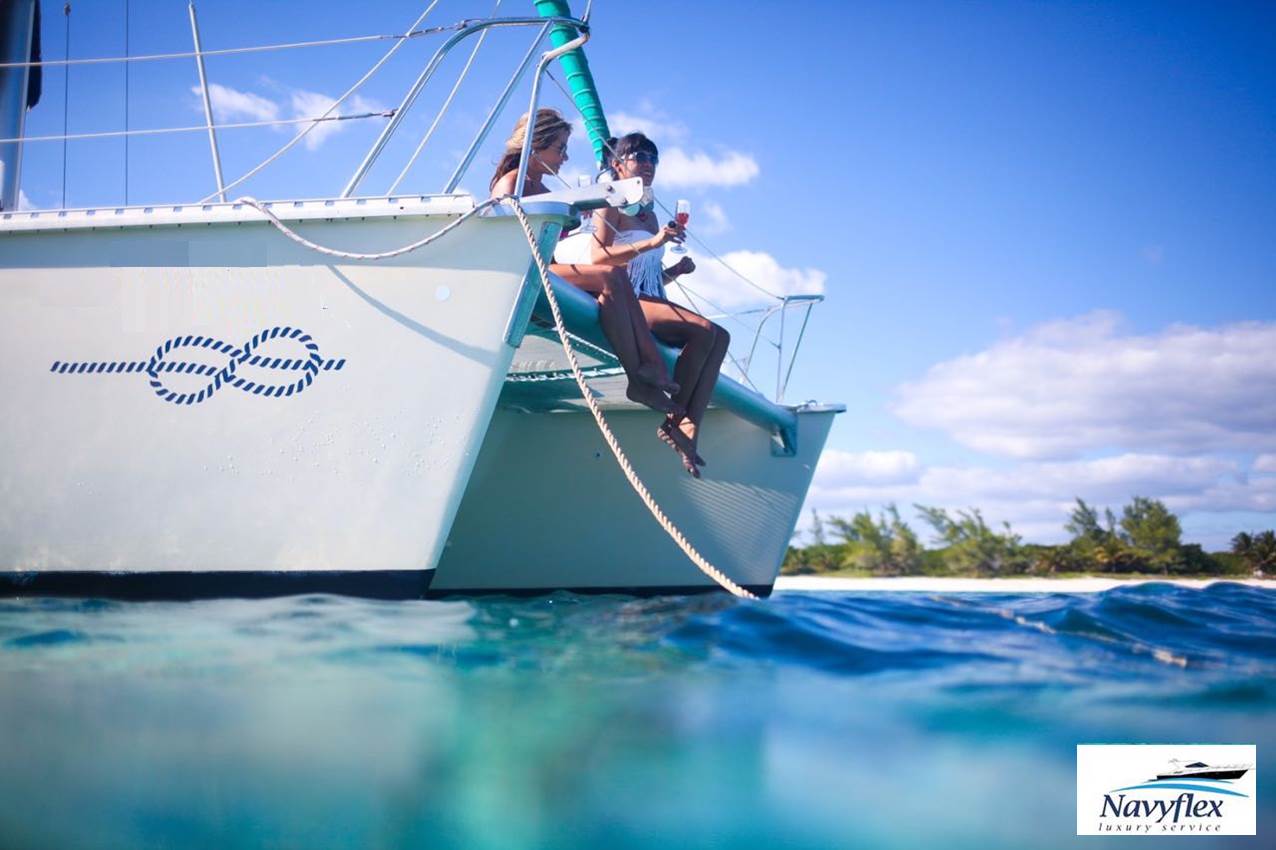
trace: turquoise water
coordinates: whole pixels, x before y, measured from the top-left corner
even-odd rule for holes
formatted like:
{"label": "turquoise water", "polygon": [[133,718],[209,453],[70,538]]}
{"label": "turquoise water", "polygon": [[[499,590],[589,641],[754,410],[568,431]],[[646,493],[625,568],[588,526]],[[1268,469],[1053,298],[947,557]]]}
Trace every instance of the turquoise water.
{"label": "turquoise water", "polygon": [[[1075,744],[1084,742],[1257,743],[1260,773],[1269,775],[1276,746],[1276,593],[1234,584],[1199,590],[1146,584],[1100,594],[1050,595],[784,593],[756,604],[720,596],[646,599],[573,596],[385,603],[326,596],[188,603],[120,603],[90,600],[0,600],[0,848],[100,847],[581,848],[1074,847],[1126,842],[1130,839],[1075,837]],[[1191,838],[1192,846],[1255,846],[1276,829],[1276,807],[1260,781],[1258,839]]]}

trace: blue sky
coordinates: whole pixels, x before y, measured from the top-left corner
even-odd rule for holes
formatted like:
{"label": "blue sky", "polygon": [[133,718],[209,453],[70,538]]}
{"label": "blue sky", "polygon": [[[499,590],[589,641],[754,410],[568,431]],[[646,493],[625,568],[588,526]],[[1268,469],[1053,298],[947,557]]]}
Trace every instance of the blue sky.
{"label": "blue sky", "polygon": [[[737,2],[631,4],[599,0],[588,54],[614,130],[648,129],[662,148],[659,194],[693,200],[693,225],[712,248],[765,287],[826,294],[811,323],[787,398],[846,402],[807,506],[840,514],[893,501],[980,508],[1034,540],[1058,541],[1073,496],[1117,508],[1135,494],[1162,498],[1182,515],[1187,539],[1222,548],[1234,532],[1276,526],[1276,7],[1269,3],[887,2],[776,4]],[[208,60],[222,122],[310,116],[359,77],[389,46],[379,43]],[[207,0],[198,7],[205,48],[403,31],[427,5],[407,2],[349,3]],[[403,187],[415,192],[436,191],[531,34],[502,31],[488,39],[451,115]],[[350,123],[292,152],[242,189],[259,197],[313,197],[337,193],[379,128],[375,120]],[[198,133],[130,141],[130,202],[193,201],[213,190],[205,136]],[[160,127],[201,122],[192,60],[134,65],[130,73],[130,126]],[[67,205],[109,205],[123,202],[123,141],[71,142],[67,162]],[[121,67],[95,66],[70,72],[71,132],[121,129],[125,115]],[[131,53],[188,50],[191,36],[184,1],[130,0]],[[385,191],[465,61],[462,49],[431,84],[362,191]],[[124,50],[123,0],[73,3],[72,56],[118,55]],[[409,43],[363,91],[354,112],[392,106],[439,41]],[[61,204],[62,145],[32,143],[27,149],[23,187],[32,205]],[[237,176],[285,141],[292,130],[248,129],[221,133],[226,175]],[[725,271],[703,255],[692,286],[732,309],[760,303]],[[48,70],[44,99],[28,119],[27,134],[61,132],[63,71]],[[61,57],[65,26],[60,4],[45,3],[45,58]],[[494,4],[441,0],[427,25],[487,14]],[[492,139],[463,186],[482,192],[501,137]],[[582,133],[570,148],[573,169],[589,158]],[[531,3],[503,0],[502,14],[525,14]],[[551,84],[547,101],[567,106]],[[732,324],[738,344],[749,331]]]}

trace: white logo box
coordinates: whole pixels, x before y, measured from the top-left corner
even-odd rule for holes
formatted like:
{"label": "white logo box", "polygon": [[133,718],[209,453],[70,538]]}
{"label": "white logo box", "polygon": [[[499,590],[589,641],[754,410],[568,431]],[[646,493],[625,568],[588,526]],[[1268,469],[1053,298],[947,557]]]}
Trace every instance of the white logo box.
{"label": "white logo box", "polygon": [[1255,745],[1173,744],[1082,744],[1077,746],[1077,835],[1256,835],[1257,758]]}

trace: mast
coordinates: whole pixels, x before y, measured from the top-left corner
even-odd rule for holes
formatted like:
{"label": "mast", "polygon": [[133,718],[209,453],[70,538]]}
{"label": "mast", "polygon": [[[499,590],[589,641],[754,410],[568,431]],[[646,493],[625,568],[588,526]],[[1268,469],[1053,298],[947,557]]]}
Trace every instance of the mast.
{"label": "mast", "polygon": [[[605,116],[585,54],[580,47],[561,56],[559,60],[576,106],[582,115],[593,146],[596,160],[600,167],[606,162],[605,141],[610,135]],[[543,17],[558,17],[571,18],[572,14],[567,0],[535,0],[536,11]],[[551,29],[549,36],[554,47],[559,47],[576,37],[575,28],[560,23]]]}
{"label": "mast", "polygon": [[[19,67],[0,67],[0,138],[17,139],[23,135],[26,111],[38,96],[38,67],[23,66]],[[8,0],[0,4],[0,63],[26,63],[38,58],[33,56],[34,23],[37,15],[37,0]],[[22,149],[22,142],[0,143],[0,210],[14,210],[18,205]]]}

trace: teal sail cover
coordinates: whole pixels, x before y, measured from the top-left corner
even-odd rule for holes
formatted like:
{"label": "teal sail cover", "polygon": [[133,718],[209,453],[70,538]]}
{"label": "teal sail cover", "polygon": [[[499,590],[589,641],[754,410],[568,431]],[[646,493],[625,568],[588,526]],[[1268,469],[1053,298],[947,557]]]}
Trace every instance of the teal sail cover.
{"label": "teal sail cover", "polygon": [[[584,119],[597,161],[600,165],[605,162],[605,141],[610,135],[605,116],[587,60],[582,49],[577,48],[560,57],[559,61],[562,68],[574,102]],[[536,11],[543,17],[573,17],[567,0],[535,0]],[[564,23],[551,28],[550,37],[553,47],[559,47],[575,38],[577,34],[574,28]]]}

